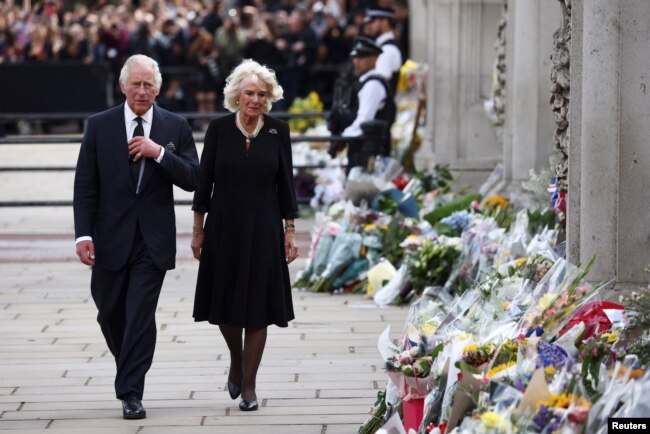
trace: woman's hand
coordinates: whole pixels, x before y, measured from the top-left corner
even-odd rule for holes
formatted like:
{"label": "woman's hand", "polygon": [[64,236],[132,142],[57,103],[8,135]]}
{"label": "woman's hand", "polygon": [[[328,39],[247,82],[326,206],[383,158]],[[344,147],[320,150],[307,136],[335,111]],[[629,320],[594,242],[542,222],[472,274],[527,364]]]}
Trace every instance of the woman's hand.
{"label": "woman's hand", "polygon": [[295,231],[292,230],[285,232],[284,243],[286,259],[287,263],[290,263],[297,258],[299,254],[297,245],[295,241]]}
{"label": "woman's hand", "polygon": [[204,233],[201,229],[201,231],[193,231],[191,243],[191,247],[193,255],[196,259],[200,261],[201,254],[201,250],[203,245],[204,239]]}

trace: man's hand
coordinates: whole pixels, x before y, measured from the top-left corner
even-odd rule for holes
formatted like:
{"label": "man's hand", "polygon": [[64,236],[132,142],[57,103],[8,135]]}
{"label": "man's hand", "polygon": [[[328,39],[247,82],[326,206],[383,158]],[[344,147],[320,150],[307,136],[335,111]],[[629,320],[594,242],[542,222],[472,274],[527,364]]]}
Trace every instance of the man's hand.
{"label": "man's hand", "polygon": [[79,242],[76,246],[76,253],[82,263],[89,266],[93,266],[95,263],[95,249],[93,241],[87,240]]}
{"label": "man's hand", "polygon": [[160,154],[162,147],[154,142],[150,139],[146,137],[140,136],[136,136],[131,139],[128,143],[128,148],[129,156],[136,162],[140,160],[140,158],[146,157],[154,159],[158,158]]}

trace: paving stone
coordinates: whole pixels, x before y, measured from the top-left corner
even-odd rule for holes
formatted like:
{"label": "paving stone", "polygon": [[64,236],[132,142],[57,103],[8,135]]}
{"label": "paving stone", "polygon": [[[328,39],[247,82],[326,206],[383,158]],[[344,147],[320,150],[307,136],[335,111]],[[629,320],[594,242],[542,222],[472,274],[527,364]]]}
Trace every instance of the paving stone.
{"label": "paving stone", "polygon": [[[363,296],[354,294],[332,295],[295,291],[293,295],[297,319],[287,328],[271,327],[265,353],[258,377],[258,396],[264,406],[257,412],[243,414],[224,389],[229,366],[228,350],[216,326],[194,322],[192,316],[194,288],[198,263],[189,257],[188,237],[182,238],[191,228],[191,214],[187,207],[178,208],[180,243],[187,253],[179,253],[177,268],[167,274],[157,313],[158,341],[154,362],[148,375],[144,402],[149,416],[143,421],[122,420],[120,402],[114,398],[113,384],[116,364],[107,349],[96,320],[96,310],[89,293],[90,270],[75,261],[72,242],[70,209],[64,208],[8,210],[0,215],[0,252],[18,242],[7,238],[37,234],[50,243],[36,244],[37,248],[53,248],[52,256],[39,261],[23,260],[9,262],[0,254],[0,405],[0,429],[26,433],[38,432],[71,433],[210,433],[219,432],[287,434],[353,434],[368,417],[368,411],[386,382],[383,364],[376,347],[379,334],[390,324],[394,336],[401,330],[407,310],[401,307],[378,308]],[[302,259],[290,268],[293,274],[306,262]],[[27,243],[25,249],[33,249],[35,245]],[[61,260],[63,251],[70,258]]]}

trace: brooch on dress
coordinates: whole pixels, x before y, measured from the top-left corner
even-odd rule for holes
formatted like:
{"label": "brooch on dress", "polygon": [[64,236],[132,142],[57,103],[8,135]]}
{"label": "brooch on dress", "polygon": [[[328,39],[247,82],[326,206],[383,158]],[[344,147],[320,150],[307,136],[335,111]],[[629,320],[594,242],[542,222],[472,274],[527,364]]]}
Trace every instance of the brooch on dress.
{"label": "brooch on dress", "polygon": [[269,132],[271,134],[276,134],[278,133],[276,129],[270,129]]}

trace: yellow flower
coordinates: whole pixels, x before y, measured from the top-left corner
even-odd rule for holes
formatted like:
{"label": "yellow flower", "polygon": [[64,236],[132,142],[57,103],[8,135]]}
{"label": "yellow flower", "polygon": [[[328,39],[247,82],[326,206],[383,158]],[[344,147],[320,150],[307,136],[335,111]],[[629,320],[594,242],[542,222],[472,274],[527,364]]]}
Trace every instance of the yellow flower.
{"label": "yellow flower", "polygon": [[583,398],[570,393],[564,393],[562,394],[552,394],[550,399],[545,401],[541,401],[537,403],[537,409],[541,406],[561,408],[568,408],[572,403],[576,406],[590,408],[592,403]]}
{"label": "yellow flower", "polygon": [[552,375],[556,373],[556,369],[552,366],[547,366],[544,370],[546,375]]}
{"label": "yellow flower", "polygon": [[421,327],[422,335],[425,336],[430,336],[434,334],[437,329],[437,326],[433,324],[427,324],[429,323],[425,324]]}
{"label": "yellow flower", "polygon": [[613,332],[607,332],[602,334],[601,338],[605,338],[607,343],[615,343],[618,339],[619,338],[617,334],[618,333],[611,331]]}
{"label": "yellow flower", "polygon": [[495,375],[515,365],[516,365],[516,361],[513,360],[496,366],[489,370],[486,375],[487,378],[491,378]]}
{"label": "yellow flower", "polygon": [[502,301],[501,304],[501,306],[503,310],[507,310],[510,307],[511,303],[512,302],[506,301]]}
{"label": "yellow flower", "polygon": [[520,258],[516,260],[515,261],[515,267],[522,267],[525,263],[526,265],[527,260],[526,258]]}
{"label": "yellow flower", "polygon": [[488,411],[480,415],[480,420],[487,428],[498,429],[504,433],[508,429],[508,422],[499,414],[495,412]]}
{"label": "yellow flower", "polygon": [[546,293],[539,301],[537,306],[537,310],[541,312],[545,311],[547,308],[551,306],[554,301],[558,298],[558,294],[550,293]]}
{"label": "yellow flower", "polygon": [[464,347],[463,352],[470,352],[478,350],[478,346],[473,344],[472,344]]}
{"label": "yellow flower", "polygon": [[367,232],[378,229],[376,224],[368,224],[366,225],[365,225],[363,230]]}
{"label": "yellow flower", "polygon": [[417,63],[416,63],[409,59],[404,63],[400,69],[399,76],[397,91],[407,91],[409,88],[409,77],[412,73],[417,67]]}

